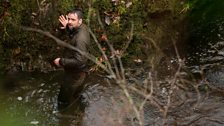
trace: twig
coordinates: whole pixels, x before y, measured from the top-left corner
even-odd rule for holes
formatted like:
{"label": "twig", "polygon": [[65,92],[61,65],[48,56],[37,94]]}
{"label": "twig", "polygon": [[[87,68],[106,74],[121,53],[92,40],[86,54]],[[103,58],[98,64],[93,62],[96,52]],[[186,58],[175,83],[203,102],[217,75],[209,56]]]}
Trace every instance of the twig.
{"label": "twig", "polygon": [[126,51],[130,44],[133,38],[134,24],[132,22],[131,27],[130,36],[129,40],[125,46],[122,50],[123,55],[125,51]]}
{"label": "twig", "polygon": [[[150,73],[149,72],[148,78],[150,81],[150,85],[151,85],[150,89],[150,93],[147,95],[146,96],[144,100],[141,104],[140,108],[139,108],[141,112],[143,108],[148,99],[151,99],[153,92],[153,86],[154,84]],[[147,82],[148,82],[148,81],[147,80]]]}
{"label": "twig", "polygon": [[[116,60],[113,56],[112,58],[113,64],[115,69],[116,77],[120,79],[121,79],[120,74],[118,73],[120,73],[116,64]],[[100,17],[99,11],[97,9],[97,15],[98,21],[100,25],[103,30],[105,35],[106,35],[106,31]],[[115,52],[115,50],[111,44],[110,44],[108,39],[107,38],[106,42],[109,47],[111,52]],[[106,56],[107,60],[109,58],[105,55],[103,56]],[[110,66],[112,65],[110,64],[109,64]]]}

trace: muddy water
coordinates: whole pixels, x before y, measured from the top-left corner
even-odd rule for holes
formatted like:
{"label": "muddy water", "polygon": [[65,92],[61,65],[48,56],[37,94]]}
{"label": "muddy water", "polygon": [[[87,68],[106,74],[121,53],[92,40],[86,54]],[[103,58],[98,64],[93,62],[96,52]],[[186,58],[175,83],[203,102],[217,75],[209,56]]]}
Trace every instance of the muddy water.
{"label": "muddy water", "polygon": [[85,82],[86,87],[82,93],[82,97],[77,99],[73,104],[68,107],[64,108],[59,111],[57,107],[57,96],[59,92],[60,83],[62,82],[61,77],[63,74],[63,72],[59,72],[39,73],[36,72],[32,73],[19,73],[12,77],[5,76],[1,79],[0,106],[0,125],[9,126],[30,126],[34,125],[43,126],[81,126],[83,125],[88,126],[111,125],[115,125],[120,123],[119,120],[123,122],[123,119],[121,115],[126,116],[123,112],[127,111],[121,98],[122,91],[117,87],[112,86],[108,83],[106,78],[102,77],[102,75],[89,75]]}
{"label": "muddy water", "polygon": [[[82,93],[82,98],[79,99],[70,106],[64,109],[59,112],[57,108],[57,95],[59,91],[60,77],[63,72],[53,72],[49,73],[22,73],[21,78],[16,80],[14,84],[6,88],[1,87],[0,98],[0,125],[9,126],[30,126],[34,125],[41,126],[96,126],[103,125],[101,126],[115,125],[113,126],[123,125],[127,126],[134,125],[138,126],[138,120],[134,111],[127,99],[124,95],[122,90],[118,86],[110,85],[105,77],[102,77],[102,75],[94,74],[88,77],[85,82],[86,86],[85,90]],[[142,117],[144,125],[153,125],[157,126],[164,125],[188,125],[219,126],[224,125],[224,100],[222,94],[212,94],[209,92],[200,94],[202,99],[198,100],[198,95],[194,92],[182,92],[177,93],[179,96],[178,102],[181,99],[185,101],[184,103],[177,105],[173,105],[169,110],[168,116],[164,119],[163,112],[149,101],[146,102],[143,108]],[[135,104],[141,103],[144,99],[135,92],[131,95]],[[157,94],[162,95],[156,97],[160,100],[166,97],[166,91],[162,90],[158,90]],[[188,96],[181,96],[184,94]],[[8,80],[4,80],[5,83]],[[166,123],[163,122],[166,120]]]}
{"label": "muddy water", "polygon": [[43,74],[45,73],[39,74],[38,72],[35,76],[35,73],[22,73],[16,75],[20,78],[15,77],[11,78],[5,77],[3,77],[2,84],[7,84],[7,86],[4,85],[1,89],[1,93],[0,98],[1,101],[0,105],[1,115],[5,118],[1,118],[0,124],[3,125],[9,126],[13,125],[17,126],[28,125],[53,125],[57,124],[57,119],[55,115],[54,117],[54,114],[56,110],[56,97],[58,90],[58,86],[59,88],[58,82],[55,80],[52,81],[54,75],[48,76],[48,74]]}

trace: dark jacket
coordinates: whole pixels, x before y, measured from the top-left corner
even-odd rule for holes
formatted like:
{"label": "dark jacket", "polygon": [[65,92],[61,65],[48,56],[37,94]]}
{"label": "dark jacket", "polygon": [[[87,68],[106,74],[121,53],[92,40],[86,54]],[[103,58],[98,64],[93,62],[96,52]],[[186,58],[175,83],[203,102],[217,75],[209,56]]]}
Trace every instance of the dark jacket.
{"label": "dark jacket", "polygon": [[[81,70],[85,68],[86,66],[87,60],[88,60],[85,56],[74,50],[69,49],[65,49],[63,57],[59,60],[61,66],[62,65],[64,67],[65,71],[72,71]],[[69,45],[70,44],[82,51],[87,53],[88,52],[87,47],[89,45],[90,41],[90,37],[88,29],[86,25],[82,24],[78,29],[73,30],[69,30],[69,35],[71,39],[71,41],[69,41]]]}

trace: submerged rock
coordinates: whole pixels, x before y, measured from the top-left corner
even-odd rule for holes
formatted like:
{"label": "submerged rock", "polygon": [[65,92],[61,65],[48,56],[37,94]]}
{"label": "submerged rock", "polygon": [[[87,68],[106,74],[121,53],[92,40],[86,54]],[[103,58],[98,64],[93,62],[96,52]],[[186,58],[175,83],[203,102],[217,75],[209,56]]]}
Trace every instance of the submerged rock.
{"label": "submerged rock", "polygon": [[211,86],[219,89],[224,90],[224,66],[220,66],[220,67],[213,68],[207,71],[205,75],[206,79],[209,83],[209,86]]}
{"label": "submerged rock", "polygon": [[27,72],[26,74],[23,70],[22,72],[22,67],[18,65],[13,65],[13,66],[7,69],[4,74],[3,79],[3,85],[2,85],[4,89],[13,89],[17,87],[19,87],[21,80],[23,80],[28,77],[27,74]]}

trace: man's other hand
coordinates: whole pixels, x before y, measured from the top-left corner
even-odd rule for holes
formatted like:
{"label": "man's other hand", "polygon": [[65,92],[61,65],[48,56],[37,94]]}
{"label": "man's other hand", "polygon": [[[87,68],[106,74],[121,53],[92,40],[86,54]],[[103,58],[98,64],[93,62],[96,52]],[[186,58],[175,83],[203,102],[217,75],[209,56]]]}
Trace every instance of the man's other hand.
{"label": "man's other hand", "polygon": [[60,62],[60,58],[56,58],[54,61],[54,63],[57,67],[61,67],[59,60]]}

